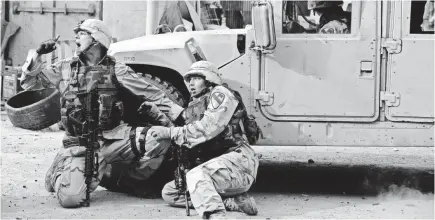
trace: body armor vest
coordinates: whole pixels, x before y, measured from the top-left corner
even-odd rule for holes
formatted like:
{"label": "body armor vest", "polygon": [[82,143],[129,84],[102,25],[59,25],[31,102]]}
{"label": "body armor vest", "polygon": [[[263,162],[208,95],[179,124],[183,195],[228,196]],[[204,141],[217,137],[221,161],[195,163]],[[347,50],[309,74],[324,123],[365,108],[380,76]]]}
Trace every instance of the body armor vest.
{"label": "body armor vest", "polygon": [[118,96],[118,84],[115,74],[115,62],[106,56],[100,65],[92,66],[81,66],[79,61],[73,61],[69,67],[69,69],[62,70],[62,74],[66,71],[70,72],[69,78],[65,79],[67,82],[62,92],[63,96],[62,97],[61,121],[68,135],[76,136],[81,134],[81,125],[83,122],[85,116],[82,107],[81,101],[78,95],[91,92],[96,92],[98,97],[98,125],[99,129],[104,130],[111,130],[121,123],[123,112],[123,106]]}
{"label": "body armor vest", "polygon": [[[203,162],[221,155],[239,146],[241,141],[243,141],[243,134],[240,125],[241,116],[240,112],[241,108],[240,102],[229,123],[224,130],[217,136],[212,139],[200,144],[196,148],[199,154],[198,156]],[[210,92],[208,89],[204,92],[205,94],[195,101],[190,103],[188,107],[184,111],[182,115],[185,121],[185,124],[189,124],[193,122],[198,121],[202,119],[209,103],[210,97]]]}

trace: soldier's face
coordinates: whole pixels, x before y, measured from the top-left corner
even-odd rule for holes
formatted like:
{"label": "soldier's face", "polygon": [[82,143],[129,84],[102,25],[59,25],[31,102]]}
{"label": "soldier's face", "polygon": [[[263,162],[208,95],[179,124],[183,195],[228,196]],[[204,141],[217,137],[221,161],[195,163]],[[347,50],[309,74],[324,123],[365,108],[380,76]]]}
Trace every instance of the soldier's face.
{"label": "soldier's face", "polygon": [[93,42],[93,38],[91,37],[90,33],[89,33],[85,31],[79,31],[76,33],[76,37],[75,41],[77,45],[77,49],[80,51],[82,51],[89,47]]}
{"label": "soldier's face", "polygon": [[204,78],[205,77],[199,76],[192,76],[187,79],[188,81],[189,91],[191,95],[191,96],[195,97],[201,93],[206,87],[206,82]]}

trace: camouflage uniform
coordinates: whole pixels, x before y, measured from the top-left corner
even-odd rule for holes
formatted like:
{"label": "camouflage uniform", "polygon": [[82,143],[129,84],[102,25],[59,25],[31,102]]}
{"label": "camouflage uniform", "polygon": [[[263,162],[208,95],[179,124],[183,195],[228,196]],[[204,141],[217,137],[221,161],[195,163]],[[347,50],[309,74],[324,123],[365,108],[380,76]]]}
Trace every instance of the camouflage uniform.
{"label": "camouflage uniform", "polygon": [[[53,163],[47,173],[45,181],[47,191],[55,192],[60,203],[64,207],[79,207],[85,198],[86,187],[84,174],[85,158],[85,147],[80,145],[77,134],[72,130],[66,129],[63,144]],[[43,62],[34,59],[36,51],[32,50],[29,54],[27,62],[23,67],[21,82],[22,87],[26,89],[34,89],[40,87],[54,86],[60,91],[64,98],[74,92],[76,87],[72,80],[75,74],[87,74],[91,72],[82,72],[88,67],[77,57],[62,60],[48,67],[43,67]],[[176,118],[182,109],[168,98],[164,92],[140,78],[126,65],[115,61],[112,57],[106,56],[102,61],[90,69],[100,69],[104,73],[109,73],[110,80],[106,78],[102,81],[117,81],[115,90],[122,88],[128,93],[142,96],[148,101],[156,104],[160,109],[172,119]],[[96,151],[99,159],[98,177],[93,179],[91,190],[95,190],[109,164],[116,163],[129,163],[138,158],[131,146],[131,140],[135,140],[136,146],[140,146],[139,140],[141,128],[134,130],[127,124],[120,121],[111,128],[102,131],[102,137],[97,139],[101,147]],[[147,165],[148,169],[141,169],[143,178],[147,178],[159,167],[170,144],[168,140],[157,140],[149,135],[153,128],[146,133],[145,143],[146,153],[144,157],[140,159],[143,166]],[[84,86],[90,86],[89,81],[85,82]],[[136,133],[135,138],[130,137]],[[101,41],[108,43],[109,41]]]}
{"label": "camouflage uniform", "polygon": [[[258,158],[254,151],[243,137],[239,123],[240,117],[239,113],[240,109],[239,101],[231,91],[224,86],[218,85],[209,91],[205,91],[203,95],[195,101],[190,102],[188,106],[183,113],[183,117],[186,121],[186,125],[182,127],[170,127],[172,128],[159,127],[154,137],[159,140],[169,138],[179,146],[183,144],[189,148],[194,148],[198,150],[200,159],[205,162],[189,171],[186,175],[187,188],[190,193],[192,206],[196,209],[200,216],[205,216],[217,212],[224,212],[228,207],[222,197],[232,197],[247,192],[254,182],[256,178],[259,162]],[[166,184],[162,192],[162,196],[165,201],[173,206],[184,206],[185,202],[184,195],[179,195],[174,180]],[[192,74],[197,72],[191,71]]]}
{"label": "camouflage uniform", "polygon": [[343,20],[334,20],[329,22],[324,25],[319,29],[318,33],[325,34],[349,34],[350,32],[350,28],[348,28],[347,22]]}

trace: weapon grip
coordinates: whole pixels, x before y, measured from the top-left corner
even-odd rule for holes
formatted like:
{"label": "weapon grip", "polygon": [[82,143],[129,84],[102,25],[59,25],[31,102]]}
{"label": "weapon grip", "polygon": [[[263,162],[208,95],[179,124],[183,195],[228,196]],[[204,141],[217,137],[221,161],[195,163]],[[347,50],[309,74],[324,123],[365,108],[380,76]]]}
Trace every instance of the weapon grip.
{"label": "weapon grip", "polygon": [[175,173],[175,183],[178,190],[178,194],[180,195],[184,195],[185,199],[185,203],[186,215],[190,217],[189,200],[190,195],[187,186],[186,178],[186,174],[189,170],[189,168],[188,152],[186,151],[189,149],[182,145],[177,147],[175,142],[172,142],[173,145],[175,145],[173,153],[174,152],[175,152],[177,161],[177,166],[178,166]]}

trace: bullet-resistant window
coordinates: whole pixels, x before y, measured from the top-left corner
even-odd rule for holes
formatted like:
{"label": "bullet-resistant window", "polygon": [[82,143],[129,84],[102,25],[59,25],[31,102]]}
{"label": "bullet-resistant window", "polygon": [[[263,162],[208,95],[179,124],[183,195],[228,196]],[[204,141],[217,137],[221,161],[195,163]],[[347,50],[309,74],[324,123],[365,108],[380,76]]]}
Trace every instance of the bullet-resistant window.
{"label": "bullet-resistant window", "polygon": [[306,1],[284,1],[282,9],[282,33],[287,34],[309,33],[318,34],[350,34],[351,32],[352,5],[351,1],[313,1],[310,0]]}
{"label": "bullet-resistant window", "polygon": [[434,0],[420,1],[413,0],[411,4],[411,8],[410,31],[411,34],[434,34],[434,21],[435,17],[434,8]]}
{"label": "bullet-resistant window", "polygon": [[225,29],[243,29],[247,25],[252,24],[251,17],[252,5],[250,1],[239,1],[227,0],[225,1],[201,1],[201,8],[200,12],[201,22],[204,26],[204,30]]}

